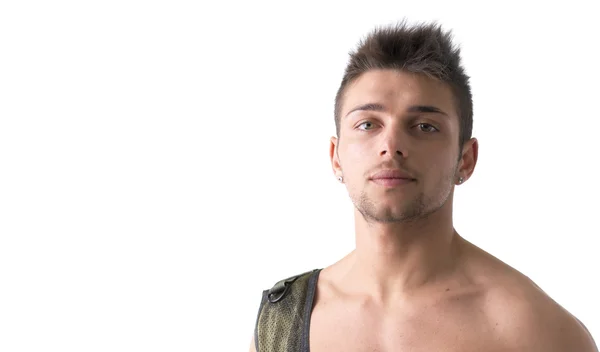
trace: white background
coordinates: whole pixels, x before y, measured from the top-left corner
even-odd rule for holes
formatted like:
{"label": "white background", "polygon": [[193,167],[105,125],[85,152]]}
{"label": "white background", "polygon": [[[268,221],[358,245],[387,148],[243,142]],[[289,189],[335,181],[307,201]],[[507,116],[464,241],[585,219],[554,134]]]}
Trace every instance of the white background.
{"label": "white background", "polygon": [[261,293],[280,279],[334,262],[354,248],[352,208],[345,189],[332,175],[328,154],[329,137],[334,135],[333,102],[351,48],[374,27],[407,17],[410,21],[437,20],[453,32],[472,83],[475,108],[474,136],[480,141],[480,157],[475,173],[455,194],[455,226],[461,235],[529,276],[560,304],[583,321],[598,341],[600,334],[598,223],[600,127],[598,25],[591,2],[570,1],[555,5],[523,1],[481,5],[442,1],[295,2],[101,1],[3,1],[0,8],[0,351],[248,351]]}

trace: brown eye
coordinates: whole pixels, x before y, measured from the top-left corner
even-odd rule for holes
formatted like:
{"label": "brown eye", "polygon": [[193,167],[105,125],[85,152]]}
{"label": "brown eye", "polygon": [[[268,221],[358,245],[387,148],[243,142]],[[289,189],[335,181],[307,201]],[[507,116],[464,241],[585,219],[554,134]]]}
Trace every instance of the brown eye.
{"label": "brown eye", "polygon": [[434,132],[438,132],[439,130],[433,126],[427,123],[422,123],[418,124],[420,130],[424,132],[430,133]]}

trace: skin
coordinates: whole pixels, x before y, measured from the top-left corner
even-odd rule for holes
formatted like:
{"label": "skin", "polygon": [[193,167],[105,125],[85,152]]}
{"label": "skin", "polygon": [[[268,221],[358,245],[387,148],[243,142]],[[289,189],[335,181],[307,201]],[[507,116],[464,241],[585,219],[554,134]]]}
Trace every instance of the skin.
{"label": "skin", "polygon": [[[342,177],[354,206],[356,248],[341,260],[323,269],[318,280],[310,327],[310,352],[331,351],[457,351],[598,352],[593,339],[583,324],[553,300],[526,276],[461,237],[454,228],[452,220],[453,192],[460,176],[467,181],[475,169],[478,156],[478,142],[474,137],[459,148],[459,117],[450,87],[444,83],[421,75],[393,70],[372,70],[363,74],[347,88],[342,107],[339,138],[331,137],[330,155],[333,175]],[[400,169],[415,179],[399,186],[388,187],[375,183],[369,177],[381,169]],[[434,107],[437,112],[417,111],[416,106]],[[355,109],[366,104],[378,104],[378,109]],[[249,351],[256,351],[252,339]]]}

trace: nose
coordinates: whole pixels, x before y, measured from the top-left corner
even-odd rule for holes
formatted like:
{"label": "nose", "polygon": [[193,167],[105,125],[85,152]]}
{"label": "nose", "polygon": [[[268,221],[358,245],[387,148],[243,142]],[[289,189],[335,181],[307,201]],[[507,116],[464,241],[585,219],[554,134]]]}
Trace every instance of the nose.
{"label": "nose", "polygon": [[[387,154],[391,154],[394,155],[393,149],[389,148],[386,148],[380,152],[380,155],[383,156]],[[404,156],[404,153],[402,151],[398,150],[396,150],[395,153],[396,156]],[[389,149],[390,151],[386,150]]]}
{"label": "nose", "polygon": [[387,155],[391,157],[402,157],[406,158],[408,156],[407,151],[407,146],[408,136],[401,132],[397,130],[390,129],[387,133],[382,134],[383,138],[379,154],[383,156]]}

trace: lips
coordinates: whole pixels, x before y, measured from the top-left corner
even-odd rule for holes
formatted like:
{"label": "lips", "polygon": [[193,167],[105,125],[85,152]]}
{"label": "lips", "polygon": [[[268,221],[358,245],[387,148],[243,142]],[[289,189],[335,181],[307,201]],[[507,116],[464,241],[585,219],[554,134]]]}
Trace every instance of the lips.
{"label": "lips", "polygon": [[387,170],[382,170],[377,172],[373,175],[371,177],[372,180],[387,179],[395,179],[414,180],[414,178],[409,175],[409,174],[397,169],[389,169]]}

